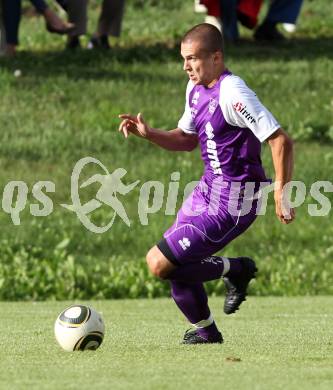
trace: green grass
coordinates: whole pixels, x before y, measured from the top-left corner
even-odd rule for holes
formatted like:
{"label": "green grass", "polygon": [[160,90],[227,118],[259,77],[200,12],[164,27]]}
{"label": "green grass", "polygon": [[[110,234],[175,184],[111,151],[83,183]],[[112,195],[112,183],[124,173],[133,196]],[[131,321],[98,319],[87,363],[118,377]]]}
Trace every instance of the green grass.
{"label": "green grass", "polygon": [[[202,15],[193,15],[192,2],[161,2],[133,0],[128,2],[122,38],[110,53],[97,53],[85,50],[74,53],[63,52],[64,38],[45,34],[42,20],[36,17],[24,18],[22,22],[20,50],[16,59],[0,59],[0,81],[1,89],[0,124],[2,139],[0,146],[0,189],[12,180],[25,180],[30,188],[26,209],[21,213],[21,226],[13,226],[10,216],[0,210],[0,299],[97,298],[160,296],[169,293],[165,286],[148,275],[144,259],[146,251],[157,241],[173,221],[174,216],[165,216],[165,207],[150,217],[148,226],[142,226],[137,215],[138,189],[122,199],[132,221],[130,230],[119,219],[108,233],[96,235],[87,231],[73,214],[60,207],[60,203],[70,203],[70,175],[76,160],[89,155],[101,160],[110,170],[120,167],[127,169],[126,182],[160,180],[167,186],[172,172],[181,172],[180,188],[190,181],[198,179],[203,171],[198,153],[170,153],[134,138],[126,141],[117,133],[118,113],[142,111],[150,125],[167,129],[175,127],[183,109],[186,81],[178,46],[181,35],[192,25],[202,20]],[[282,226],[275,217],[272,199],[266,216],[258,219],[252,228],[225,249],[224,254],[231,256],[246,254],[256,258],[261,271],[254,294],[331,294],[333,286],[333,238],[332,211],[326,217],[309,217],[306,205],[315,203],[309,193],[311,183],[320,180],[332,180],[332,141],[333,31],[330,0],[305,2],[299,21],[299,29],[294,37],[281,45],[259,45],[252,40],[250,32],[242,31],[245,41],[235,46],[226,46],[226,61],[229,68],[246,80],[296,141],[295,179],[305,182],[307,189],[306,203],[298,208],[296,222],[288,226]],[[56,192],[50,195],[54,204],[54,212],[46,218],[30,217],[29,206],[33,201],[30,190],[37,180],[52,180],[56,186]],[[266,145],[263,151],[263,161],[269,176],[273,175],[270,153]],[[110,208],[103,206],[96,217],[102,225],[110,220]],[[97,14],[96,2],[91,2],[90,33],[94,30]],[[222,293],[222,283],[214,282],[208,288],[210,293]],[[97,189],[94,185],[85,196],[94,197]],[[22,77],[14,77],[14,69],[21,69]],[[333,201],[333,193],[327,195]]]}
{"label": "green grass", "polygon": [[53,324],[57,315],[68,303],[0,303],[2,317],[0,325],[1,339],[0,387],[4,389],[24,389],[28,388],[49,389],[107,389],[188,389],[208,388],[213,389],[230,388],[244,390],[250,389],[327,390],[333,388],[332,306],[332,297],[297,297],[293,298],[250,298],[236,315],[226,316],[221,314],[222,298],[211,299],[211,306],[216,315],[217,322],[223,332],[225,340],[224,345],[194,346],[178,345],[188,325],[170,299],[147,300],[97,301],[89,303],[103,314],[106,325],[106,336],[101,348],[94,352],[83,352],[68,353],[61,350],[53,337]]}
{"label": "green grass", "polygon": [[[21,226],[14,226],[6,212],[0,211],[0,300],[51,300],[47,302],[0,303],[0,389],[185,389],[309,389],[327,390],[333,388],[332,296],[268,298],[251,297],[235,316],[222,316],[222,298],[211,298],[211,306],[226,341],[222,346],[185,347],[178,344],[188,325],[172,301],[167,299],[143,300],[113,300],[117,298],[169,296],[169,285],[149,276],[144,259],[146,252],[159,238],[175,217],[164,215],[164,208],[150,217],[148,226],[141,226],[137,213],[138,190],[122,199],[132,221],[130,230],[118,220],[108,233],[99,235],[88,232],[74,215],[60,207],[60,203],[70,203],[70,175],[76,160],[89,155],[101,160],[111,171],[118,167],[127,168],[126,182],[160,180],[167,186],[173,171],[181,171],[180,190],[188,182],[199,178],[203,169],[198,153],[172,154],[135,139],[123,140],[117,133],[118,113],[142,111],[151,125],[167,129],[175,126],[183,109],[186,78],[182,71],[178,44],[183,32],[202,19],[202,15],[193,15],[192,2],[144,0],[128,0],[122,38],[110,53],[97,53],[84,50],[73,53],[63,52],[64,38],[45,33],[41,18],[25,17],[22,22],[20,51],[15,59],[0,59],[0,125],[2,140],[0,147],[0,189],[12,180],[25,180],[29,187],[28,203],[21,215]],[[266,216],[258,218],[254,226],[222,252],[226,256],[249,255],[256,259],[260,272],[250,291],[253,295],[333,294],[333,236],[332,211],[325,217],[309,217],[306,206],[314,201],[308,192],[312,182],[319,180],[332,180],[333,100],[333,33],[332,4],[330,0],[305,1],[294,38],[277,46],[256,44],[252,39],[252,33],[242,29],[243,43],[225,48],[228,68],[246,80],[296,141],[295,179],[305,182],[307,189],[306,203],[297,209],[297,219],[292,225],[282,226],[275,217],[272,198]],[[76,300],[85,301],[103,313],[106,324],[106,336],[102,347],[96,352],[64,353],[56,343],[53,334],[53,325],[58,313]],[[29,206],[33,201],[30,189],[37,180],[53,180],[57,191],[50,195],[54,204],[54,212],[45,218],[30,217]],[[220,296],[223,292],[222,280],[206,284],[209,294]],[[95,30],[98,1],[91,1],[90,34]],[[269,150],[264,146],[263,162],[270,177],[273,173]],[[102,225],[110,219],[110,210],[103,206],[96,217]],[[92,187],[85,196],[94,197],[97,188]],[[22,70],[22,77],[13,76],[16,69]],[[57,298],[68,302],[53,302]],[[332,202],[333,194],[326,194]]]}

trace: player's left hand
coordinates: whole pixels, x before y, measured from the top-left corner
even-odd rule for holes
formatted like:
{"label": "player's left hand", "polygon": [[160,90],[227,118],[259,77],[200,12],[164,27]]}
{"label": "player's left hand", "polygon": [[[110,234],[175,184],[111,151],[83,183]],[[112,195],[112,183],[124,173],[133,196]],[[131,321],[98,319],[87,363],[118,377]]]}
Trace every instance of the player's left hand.
{"label": "player's left hand", "polygon": [[286,199],[284,199],[283,192],[284,191],[275,191],[274,196],[275,202],[276,214],[281,223],[288,224],[292,222],[295,218],[295,209],[291,208],[288,203]]}

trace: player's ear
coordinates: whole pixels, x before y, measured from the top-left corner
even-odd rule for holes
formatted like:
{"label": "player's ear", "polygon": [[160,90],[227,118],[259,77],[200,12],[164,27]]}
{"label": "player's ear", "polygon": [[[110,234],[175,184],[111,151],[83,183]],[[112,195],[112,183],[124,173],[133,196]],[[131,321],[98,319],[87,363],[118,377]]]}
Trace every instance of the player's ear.
{"label": "player's ear", "polygon": [[213,53],[213,62],[216,64],[221,62],[222,60],[223,62],[223,55],[221,51],[217,51]]}

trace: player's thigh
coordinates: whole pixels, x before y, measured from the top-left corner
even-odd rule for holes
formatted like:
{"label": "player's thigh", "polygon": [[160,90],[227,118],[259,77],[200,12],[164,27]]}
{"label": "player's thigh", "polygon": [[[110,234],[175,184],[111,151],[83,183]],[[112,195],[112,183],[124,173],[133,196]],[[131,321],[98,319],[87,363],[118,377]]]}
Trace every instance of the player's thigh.
{"label": "player's thigh", "polygon": [[151,248],[148,252],[146,256],[146,260],[149,268],[152,273],[156,276],[162,278],[166,278],[169,273],[175,268],[176,268],[176,265],[171,262],[162,252],[159,248],[159,247],[155,245],[155,246]]}
{"label": "player's thigh", "polygon": [[199,216],[177,220],[175,224],[164,234],[164,239],[157,245],[164,254],[169,253],[174,257],[168,256],[175,264],[181,265],[193,262],[197,262],[214,254],[222,249],[233,240],[245,231],[255,219],[255,215],[251,215],[244,218],[235,219],[229,213],[221,213],[217,216],[210,216],[205,213]]}

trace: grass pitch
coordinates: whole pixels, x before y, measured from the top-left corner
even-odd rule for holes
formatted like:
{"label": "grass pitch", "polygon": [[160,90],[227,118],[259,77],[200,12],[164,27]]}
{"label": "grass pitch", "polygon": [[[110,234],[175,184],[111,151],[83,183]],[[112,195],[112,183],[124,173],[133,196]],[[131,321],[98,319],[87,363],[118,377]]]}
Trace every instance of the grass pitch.
{"label": "grass pitch", "polygon": [[[41,18],[23,18],[21,33],[21,49],[17,59],[0,59],[0,78],[1,90],[0,125],[3,141],[0,146],[0,188],[12,180],[25,180],[31,189],[36,180],[52,180],[56,185],[54,214],[42,220],[31,218],[27,204],[20,226],[14,226],[6,213],[0,212],[1,239],[0,244],[0,298],[5,299],[75,299],[128,296],[157,295],[164,294],[163,284],[147,278],[144,254],[174,219],[164,216],[163,210],[151,217],[149,227],[138,224],[136,194],[126,200],[126,208],[134,222],[130,230],[118,223],[109,235],[97,236],[85,230],[73,215],[64,213],[59,204],[69,202],[69,179],[74,163],[80,158],[90,155],[102,160],[111,170],[121,166],[128,170],[129,180],[161,180],[167,184],[172,171],[181,171],[182,185],[201,176],[202,166],[198,155],[170,154],[131,138],[127,144],[116,132],[119,112],[142,112],[153,127],[172,128],[183,111],[186,77],[181,70],[178,40],[186,30],[203,19],[203,15],[193,15],[192,2],[166,1],[167,7],[151,6],[156,1],[130,0],[127,8],[121,41],[109,54],[85,51],[63,53],[64,38],[46,35]],[[91,305],[102,312],[106,323],[106,336],[102,347],[97,352],[65,353],[57,345],[53,335],[53,324],[59,312],[73,302],[17,303],[0,303],[0,389],[225,389],[311,389],[333,389],[332,297],[276,298],[251,298],[236,315],[222,316],[222,298],[211,299],[211,305],[226,340],[223,345],[188,347],[178,345],[188,325],[171,301],[166,299],[151,300],[93,301]],[[304,181],[308,187],[315,180],[331,180],[333,126],[332,121],[332,43],[333,25],[331,0],[305,1],[295,38],[283,44],[271,47],[259,45],[250,39],[251,32],[242,31],[249,41],[234,47],[227,47],[227,66],[247,81],[293,137],[309,143],[297,142],[295,179]],[[269,203],[269,216],[263,218],[224,254],[232,257],[245,250],[248,255],[260,259],[260,274],[254,294],[299,294],[332,292],[333,229],[330,215],[320,218],[309,218],[306,205],[298,208],[297,222],[288,227],[280,226],[274,216],[273,205]],[[265,147],[263,158],[268,174],[272,173],[271,159]],[[90,21],[89,32],[95,30],[97,7]],[[108,221],[109,209],[103,209],[99,216],[102,222]],[[18,68],[23,72],[21,78],[13,75]],[[308,194],[306,203],[313,202]]]}
{"label": "grass pitch", "polygon": [[88,303],[103,313],[106,325],[106,335],[100,350],[93,352],[63,352],[56,343],[53,333],[54,320],[60,311],[73,302],[17,303],[1,303],[0,380],[0,389],[158,389],[301,389],[333,389],[333,329],[333,297],[251,298],[242,307],[239,313],[230,316],[222,315],[222,298],[211,298],[211,307],[224,334],[225,343],[221,345],[184,346],[179,343],[188,325],[172,301],[167,299],[143,300],[96,301]]}

